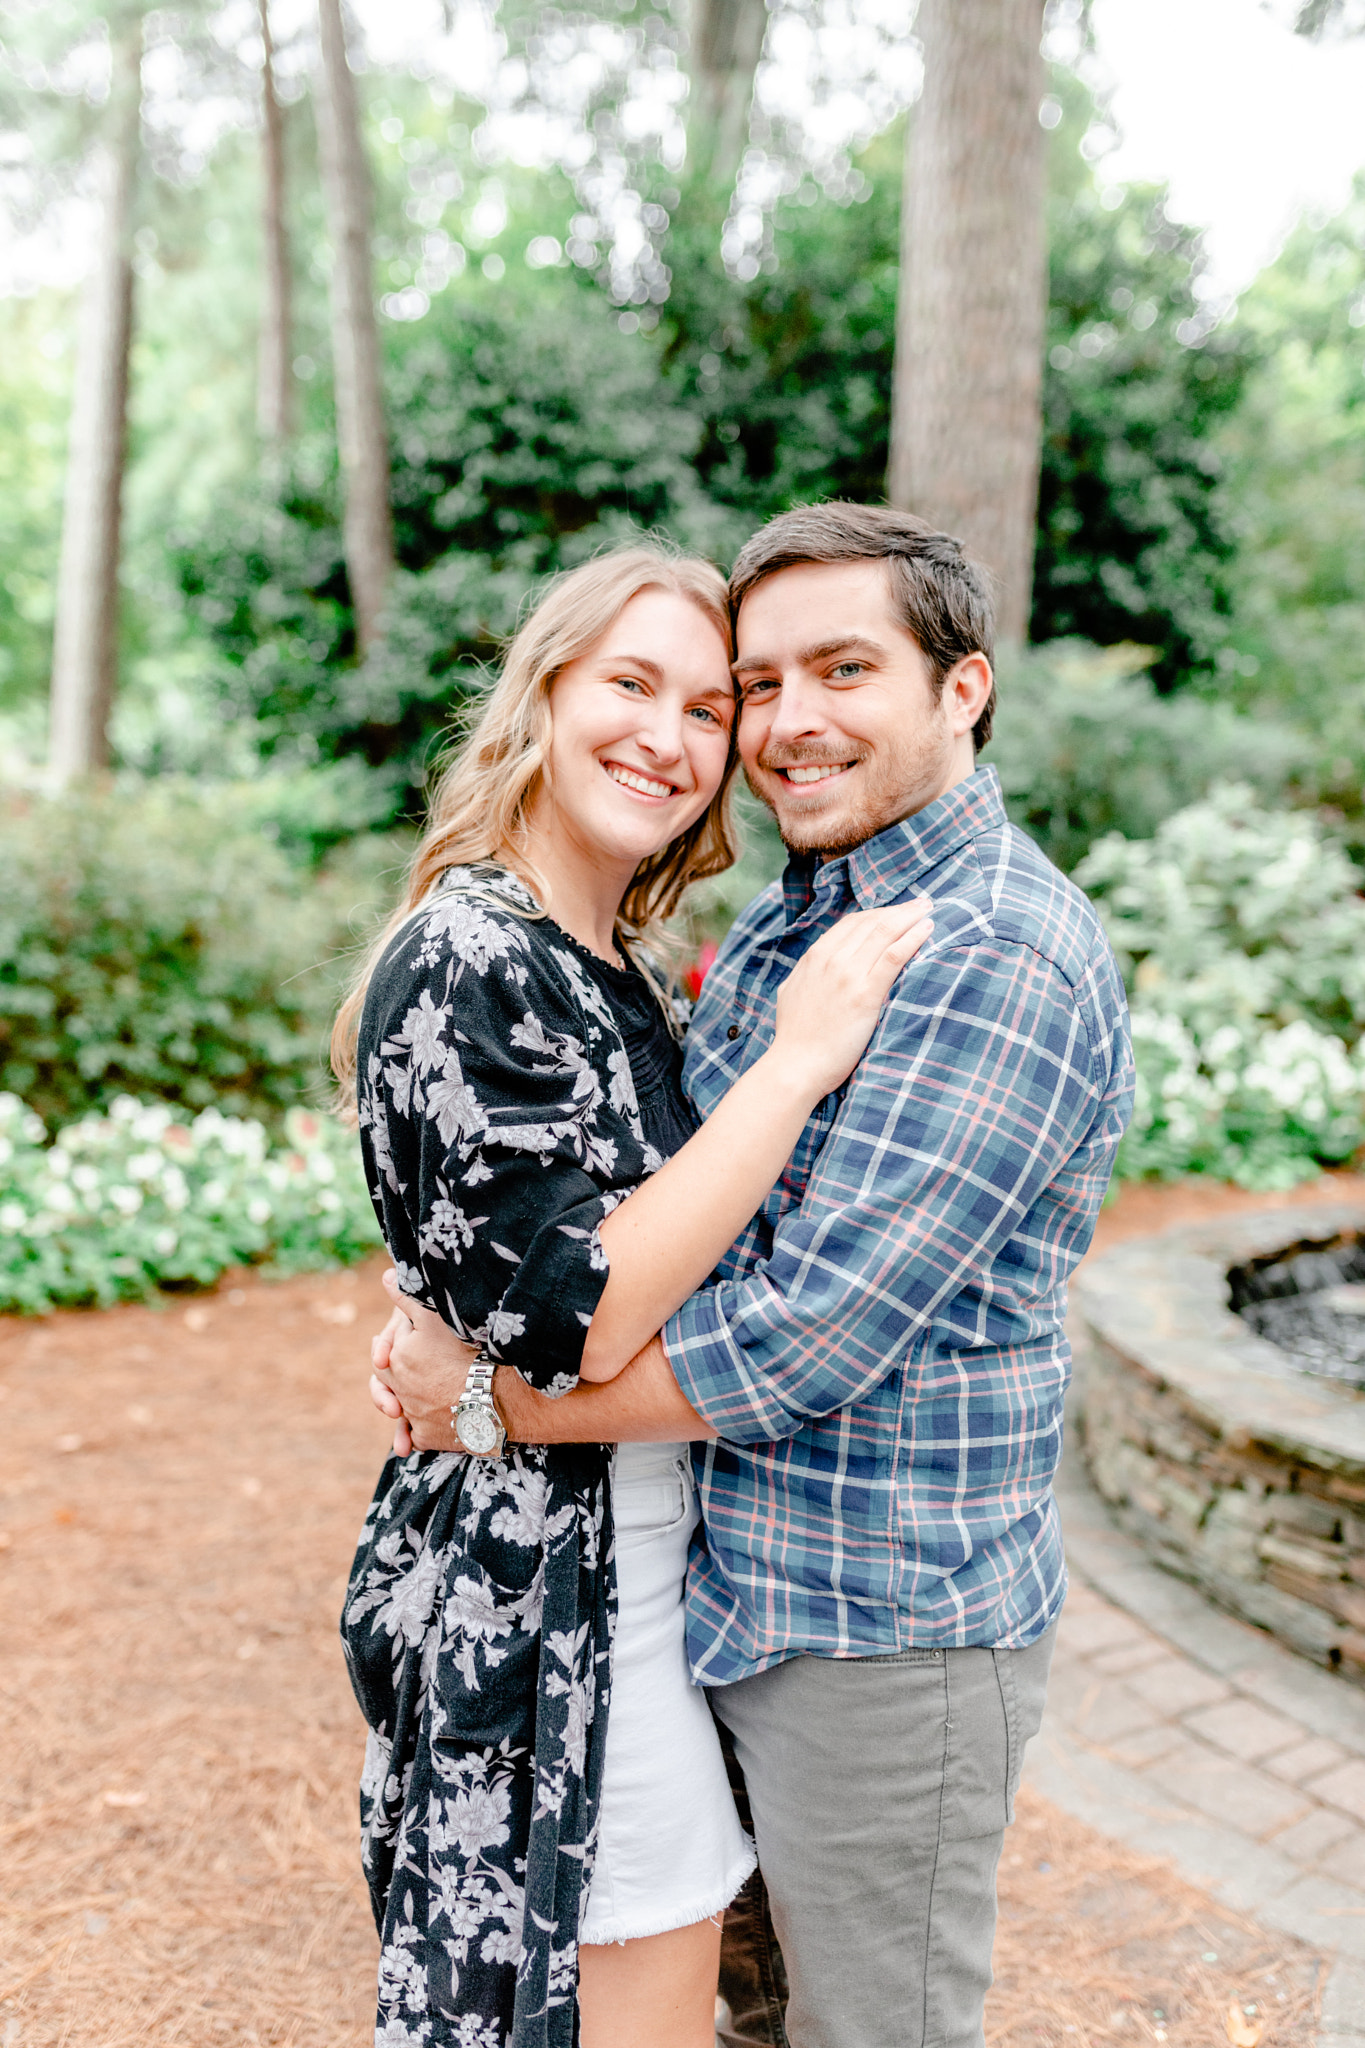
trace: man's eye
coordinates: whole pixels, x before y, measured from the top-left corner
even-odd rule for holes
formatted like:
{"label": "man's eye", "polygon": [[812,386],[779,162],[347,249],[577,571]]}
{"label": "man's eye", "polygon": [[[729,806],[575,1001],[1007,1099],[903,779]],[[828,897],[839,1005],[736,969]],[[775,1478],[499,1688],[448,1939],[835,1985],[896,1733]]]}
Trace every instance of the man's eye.
{"label": "man's eye", "polygon": [[836,665],[832,672],[833,677],[837,679],[852,679],[865,672],[865,665],[858,661],[851,660]]}
{"label": "man's eye", "polygon": [[750,701],[760,694],[771,691],[777,687],[775,679],[758,679],[747,684],[744,688],[742,698],[744,702]]}

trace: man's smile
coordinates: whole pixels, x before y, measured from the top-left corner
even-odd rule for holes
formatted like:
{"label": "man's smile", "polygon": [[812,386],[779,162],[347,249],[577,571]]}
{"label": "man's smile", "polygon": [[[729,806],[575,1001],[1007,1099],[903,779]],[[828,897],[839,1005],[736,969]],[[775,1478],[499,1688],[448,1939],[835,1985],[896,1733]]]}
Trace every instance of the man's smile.
{"label": "man's smile", "polygon": [[853,762],[830,762],[815,764],[803,764],[778,768],[775,772],[785,781],[792,785],[803,786],[826,781],[846,772],[857,764]]}

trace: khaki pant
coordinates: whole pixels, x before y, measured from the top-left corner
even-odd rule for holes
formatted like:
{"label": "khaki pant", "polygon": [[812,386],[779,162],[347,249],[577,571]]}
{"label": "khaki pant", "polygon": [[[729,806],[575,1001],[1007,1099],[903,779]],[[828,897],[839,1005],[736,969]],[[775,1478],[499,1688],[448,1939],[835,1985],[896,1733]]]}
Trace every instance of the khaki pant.
{"label": "khaki pant", "polygon": [[915,1650],[885,1657],[836,1659],[800,1656],[709,1695],[726,1743],[741,1810],[756,1839],[761,1868],[727,1913],[720,1983],[731,2017],[717,2035],[728,2048],[981,2048],[983,2003],[991,1981],[996,1869],[1028,1741],[1040,1725],[1055,1631],[1024,1649]]}

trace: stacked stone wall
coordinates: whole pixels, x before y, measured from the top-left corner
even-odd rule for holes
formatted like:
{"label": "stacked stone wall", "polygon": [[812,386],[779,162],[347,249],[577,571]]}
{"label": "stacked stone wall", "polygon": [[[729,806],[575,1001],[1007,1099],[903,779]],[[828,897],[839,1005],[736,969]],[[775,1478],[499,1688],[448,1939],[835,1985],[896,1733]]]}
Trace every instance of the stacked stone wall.
{"label": "stacked stone wall", "polygon": [[[1303,1654],[1365,1686],[1365,1397],[1352,1389],[1292,1372],[1284,1355],[1254,1335],[1229,1307],[1228,1269],[1297,1237],[1323,1243],[1325,1218],[1302,1232],[1285,1214],[1121,1248],[1083,1270],[1077,1290],[1077,1396],[1074,1418],[1093,1480],[1121,1523],[1166,1567],[1199,1584],[1217,1603],[1272,1632]],[[1362,1218],[1335,1218],[1338,1230]]]}

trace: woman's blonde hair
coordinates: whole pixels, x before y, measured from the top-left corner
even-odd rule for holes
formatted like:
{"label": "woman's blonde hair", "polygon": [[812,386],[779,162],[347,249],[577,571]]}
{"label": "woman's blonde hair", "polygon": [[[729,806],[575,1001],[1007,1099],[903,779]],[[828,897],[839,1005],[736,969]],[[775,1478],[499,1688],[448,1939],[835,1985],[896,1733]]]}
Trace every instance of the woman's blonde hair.
{"label": "woman's blonde hair", "polygon": [[[664,589],[693,603],[732,649],[732,627],[725,580],[714,566],[650,540],[612,550],[557,576],[516,633],[467,737],[438,780],[430,802],[427,827],[411,861],[402,900],[371,948],[338,1014],[331,1037],[331,1062],[343,1104],[354,1103],[357,1031],[370,978],[396,931],[421,903],[445,869],[497,860],[533,884],[538,880],[523,851],[528,807],[542,782],[551,736],[550,691],[559,672],[597,646],[631,598],[649,589]],[[724,872],[738,855],[730,802],[736,758],[733,738],[724,777],[708,808],[687,831],[641,863],[623,898],[618,923],[623,938],[667,948],[663,928],[690,882]]]}

